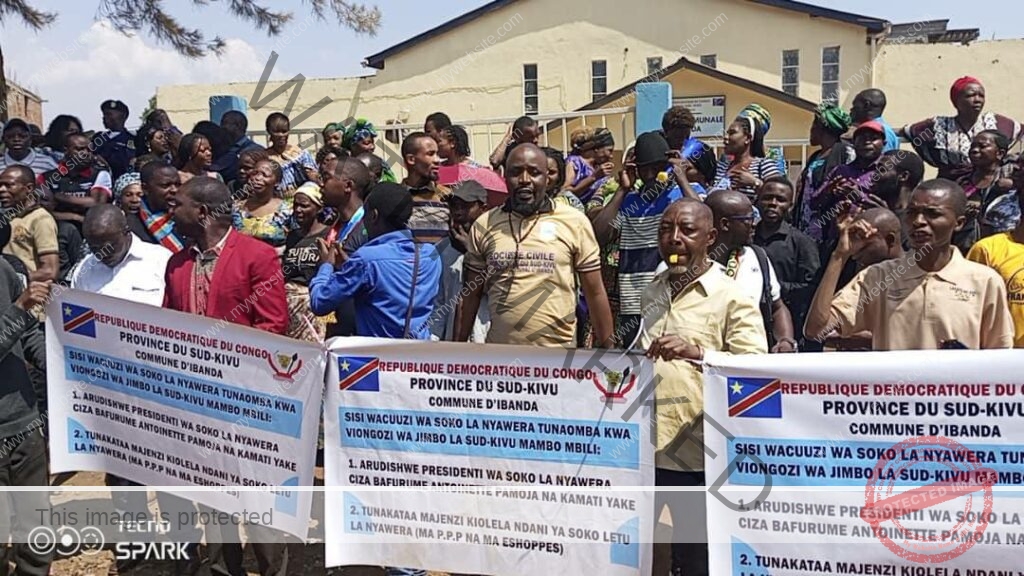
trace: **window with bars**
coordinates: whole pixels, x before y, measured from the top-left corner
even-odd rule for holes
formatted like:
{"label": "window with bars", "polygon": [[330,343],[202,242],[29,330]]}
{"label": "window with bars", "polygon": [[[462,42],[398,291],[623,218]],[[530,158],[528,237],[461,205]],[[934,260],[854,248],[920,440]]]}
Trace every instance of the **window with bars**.
{"label": "window with bars", "polygon": [[821,98],[822,102],[838,103],[840,94],[840,46],[824,47],[822,54],[822,67]]}
{"label": "window with bars", "polygon": [[788,94],[795,97],[799,97],[799,50],[784,50],[782,53],[782,90]]}
{"label": "window with bars", "polygon": [[524,113],[528,115],[539,113],[539,96],[538,69],[537,64],[523,64],[523,84],[524,106]]}
{"label": "window with bars", "polygon": [[647,74],[650,75],[654,74],[660,71],[663,67],[663,58],[659,56],[657,57],[647,57]]}
{"label": "window with bars", "polygon": [[607,94],[607,62],[604,60],[594,60],[592,63],[591,77],[592,81],[592,100],[596,100],[603,97]]}
{"label": "window with bars", "polygon": [[700,58],[700,64],[707,67],[713,68],[717,68],[717,54],[701,55]]}

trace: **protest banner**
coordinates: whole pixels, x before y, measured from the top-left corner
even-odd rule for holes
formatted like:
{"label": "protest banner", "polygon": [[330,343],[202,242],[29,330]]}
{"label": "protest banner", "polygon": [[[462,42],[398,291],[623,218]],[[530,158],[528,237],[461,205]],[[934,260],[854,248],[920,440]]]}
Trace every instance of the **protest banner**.
{"label": "protest banner", "polygon": [[322,348],[250,328],[69,289],[48,304],[46,327],[51,465],[51,472],[90,471],[108,472],[148,486],[173,487],[279,487],[262,491],[179,491],[164,489],[226,513],[259,518],[256,522],[306,538],[313,494],[280,487],[312,485],[326,354]]}
{"label": "protest banner", "polygon": [[1021,573],[1020,545],[1024,543],[1024,507],[1020,487],[1024,479],[1024,375],[1020,371],[1021,352],[958,350],[719,358],[705,369],[705,430],[711,570],[713,575],[862,574],[884,575],[965,576]]}
{"label": "protest banner", "polygon": [[650,364],[639,356],[608,352],[511,346],[395,341],[361,338],[332,340],[325,403],[325,485],[348,487],[345,492],[329,490],[326,497],[327,566],[361,564],[417,567],[448,572],[509,576],[527,573],[629,575],[649,574],[653,499],[649,492],[615,488],[653,485],[653,446],[650,441],[651,403],[641,396],[652,375]]}

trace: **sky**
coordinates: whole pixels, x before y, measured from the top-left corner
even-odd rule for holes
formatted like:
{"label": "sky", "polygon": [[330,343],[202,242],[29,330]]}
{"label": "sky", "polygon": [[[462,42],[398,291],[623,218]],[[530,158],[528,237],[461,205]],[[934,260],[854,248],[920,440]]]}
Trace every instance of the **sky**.
{"label": "sky", "polygon": [[[186,26],[199,28],[209,36],[219,35],[228,42],[224,54],[190,61],[144,33],[128,37],[106,22],[97,20],[97,0],[29,0],[37,8],[60,13],[56,24],[41,32],[29,31],[19,20],[0,25],[0,31],[9,77],[43,96],[45,121],[60,113],[71,113],[81,118],[88,129],[101,127],[99,104],[108,97],[124,100],[132,110],[129,126],[138,125],[138,116],[159,85],[259,80],[272,49],[280,54],[271,78],[284,79],[300,73],[308,78],[368,75],[374,71],[360,66],[363,59],[488,2],[490,0],[446,0],[437,3],[417,0],[364,0],[378,6],[382,13],[381,28],[375,37],[359,36],[332,21],[320,22],[309,16],[308,5],[298,0],[278,0],[270,3],[274,8],[292,11],[295,17],[278,38],[270,38],[231,16],[216,1],[203,8],[178,0],[164,4]],[[1019,25],[1024,9],[1020,3],[1003,0],[944,0],[885,2],[862,0],[810,0],[816,5],[886,19],[895,23],[950,18],[950,28],[981,28],[981,39],[1022,37]],[[561,4],[556,0],[524,0],[550,2],[553,8]]]}

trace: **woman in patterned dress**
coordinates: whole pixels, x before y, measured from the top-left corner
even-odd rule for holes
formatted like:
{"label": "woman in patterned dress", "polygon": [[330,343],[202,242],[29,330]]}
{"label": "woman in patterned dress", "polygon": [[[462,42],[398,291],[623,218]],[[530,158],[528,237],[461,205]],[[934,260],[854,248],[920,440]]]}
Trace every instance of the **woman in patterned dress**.
{"label": "woman in patterned dress", "polygon": [[939,177],[956,181],[972,172],[970,149],[974,137],[986,130],[997,130],[1010,140],[1011,146],[1021,138],[1021,124],[1012,119],[993,112],[984,112],[985,90],[980,81],[973,77],[965,76],[955,81],[950,90],[950,98],[957,111],[956,116],[937,116],[903,127],[901,136],[910,141],[918,155],[927,163],[937,168]]}
{"label": "woman in patterned dress", "polygon": [[257,162],[252,172],[249,173],[248,186],[250,193],[247,197],[234,201],[233,226],[237,231],[267,243],[276,248],[279,254],[283,251],[288,234],[292,227],[292,200],[279,198],[275,192],[281,177],[281,167],[270,159]]}

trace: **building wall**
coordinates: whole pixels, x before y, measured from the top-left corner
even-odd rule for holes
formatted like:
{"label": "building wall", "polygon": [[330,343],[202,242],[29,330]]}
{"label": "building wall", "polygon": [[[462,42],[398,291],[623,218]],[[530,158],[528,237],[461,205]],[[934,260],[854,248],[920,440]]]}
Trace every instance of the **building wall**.
{"label": "building wall", "polygon": [[21,118],[30,124],[34,124],[41,127],[41,130],[45,131],[45,126],[43,126],[42,101],[38,96],[27,92],[17,85],[8,80],[7,101],[7,112],[9,118]]}
{"label": "building wall", "polygon": [[[771,87],[781,88],[782,50],[800,49],[800,97],[814,101],[820,100],[821,54],[824,46],[841,46],[840,80],[869,63],[871,54],[864,28],[737,0],[635,0],[627,6],[617,0],[580,0],[557,12],[543,0],[521,0],[386,60],[384,69],[377,75],[381,82],[404,81],[417,88],[472,90],[463,98],[471,113],[502,100],[502,110],[522,110],[522,63],[536,63],[539,69],[541,113],[572,110],[590,101],[591,60],[606,60],[608,69],[608,93],[647,75],[647,58],[661,56],[665,67],[684,56],[698,62],[700,55],[717,54],[719,69]],[[493,39],[495,44],[478,53],[473,49],[490,44]]]}
{"label": "building wall", "polygon": [[[781,146],[786,159],[792,167],[800,167],[812,149],[805,144],[813,117],[813,112],[733,84],[692,71],[683,69],[668,76],[662,80],[671,84],[673,98],[688,97],[725,96],[725,116],[727,120],[736,117],[742,108],[752,102],[760,103],[772,112],[772,127],[767,139],[768,146]],[[613,133],[617,150],[616,161],[620,160],[622,151],[635,139],[633,119],[633,113],[628,113],[624,119],[622,114],[612,114],[605,118],[608,127]],[[582,120],[576,118],[566,123],[564,128],[559,124],[548,128],[548,141],[557,148],[567,139],[567,135],[584,124]],[[605,108],[631,107],[635,105],[635,92],[630,92],[608,104]],[[722,147],[722,138],[708,138],[704,141],[716,149],[716,155]],[[790,175],[794,179],[799,170],[790,169]],[[780,141],[790,141],[783,146]]]}
{"label": "building wall", "polygon": [[[701,54],[717,54],[719,69],[773,87],[781,88],[781,53],[785,48],[801,50],[800,96],[813,101],[820,99],[821,53],[824,46],[841,45],[841,75],[863,68],[871,58],[864,28],[736,0],[635,0],[627,6],[616,0],[576,0],[554,11],[549,1],[521,0],[386,60],[384,69],[372,77],[307,80],[294,109],[299,112],[326,96],[334,100],[302,125],[319,126],[351,116],[365,116],[381,126],[388,120],[419,122],[430,112],[443,108],[457,121],[491,118],[513,118],[523,113],[523,63],[536,63],[538,68],[540,114],[571,111],[591,102],[591,60],[606,60],[609,92],[647,76],[647,57],[661,56],[665,68],[682,56],[698,61]],[[251,98],[255,82],[220,85],[159,87],[157,103],[168,111],[179,125],[186,126],[208,117],[206,99],[213,94],[232,94]],[[262,110],[252,112],[250,123],[257,130],[269,112],[283,108],[290,94],[284,93]],[[282,83],[269,83],[264,93],[272,91]],[[851,96],[844,90],[843,101]]]}
{"label": "building wall", "polygon": [[1024,122],[1024,101],[1019,97],[1024,89],[1024,78],[1018,72],[1024,69],[1024,39],[973,42],[969,45],[951,44],[908,44],[883,47],[875,64],[877,85],[886,92],[888,103],[885,117],[894,127],[903,125],[936,115],[954,115],[955,111],[949,99],[949,89],[954,80],[965,75],[977,77],[986,86],[986,110],[998,112]]}

